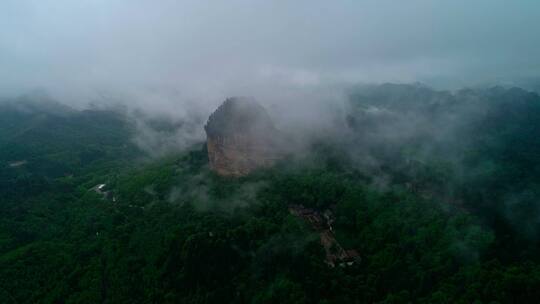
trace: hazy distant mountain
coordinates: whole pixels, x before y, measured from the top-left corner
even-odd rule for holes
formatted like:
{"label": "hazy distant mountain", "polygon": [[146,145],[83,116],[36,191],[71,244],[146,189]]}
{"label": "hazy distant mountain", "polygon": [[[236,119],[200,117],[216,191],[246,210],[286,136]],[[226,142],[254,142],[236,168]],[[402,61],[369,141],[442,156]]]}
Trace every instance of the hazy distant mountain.
{"label": "hazy distant mountain", "polygon": [[78,170],[88,163],[111,154],[121,155],[135,149],[131,142],[133,128],[125,117],[116,112],[101,110],[89,110],[77,111],[59,103],[46,99],[31,100],[29,96],[5,101],[0,104],[0,166],[16,161],[24,160],[28,163],[27,167],[57,175],[71,173]]}

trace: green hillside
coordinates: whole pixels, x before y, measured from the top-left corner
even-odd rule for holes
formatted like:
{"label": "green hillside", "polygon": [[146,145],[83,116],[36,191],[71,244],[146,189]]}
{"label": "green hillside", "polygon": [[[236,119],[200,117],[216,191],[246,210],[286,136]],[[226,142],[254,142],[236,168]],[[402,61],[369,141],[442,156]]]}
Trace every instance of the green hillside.
{"label": "green hillside", "polygon": [[[454,93],[440,92],[419,85],[388,85],[353,88],[338,132],[343,136],[314,138],[306,150],[281,160],[276,166],[239,178],[221,178],[209,170],[206,147],[201,143],[169,157],[142,161],[142,153],[131,142],[136,131],[130,119],[114,111],[96,110],[77,111],[57,106],[23,108],[6,103],[0,106],[0,298],[6,303],[452,303],[534,303],[540,296],[539,198],[540,185],[540,96],[518,89],[463,90]],[[319,231],[307,221],[291,213],[289,207],[301,205],[317,213],[332,212],[332,232],[340,246],[358,251],[359,257],[354,263],[329,267]]]}

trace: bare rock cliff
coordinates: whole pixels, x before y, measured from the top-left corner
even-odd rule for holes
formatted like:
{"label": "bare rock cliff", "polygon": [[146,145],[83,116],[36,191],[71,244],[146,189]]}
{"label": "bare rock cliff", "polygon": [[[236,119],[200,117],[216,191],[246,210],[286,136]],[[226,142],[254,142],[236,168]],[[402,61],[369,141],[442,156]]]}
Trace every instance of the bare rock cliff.
{"label": "bare rock cliff", "polygon": [[222,176],[243,176],[257,168],[271,166],[281,155],[282,140],[270,117],[264,108],[252,99],[241,97],[234,97],[226,100],[209,118],[205,128],[207,136],[207,143],[210,168]]}

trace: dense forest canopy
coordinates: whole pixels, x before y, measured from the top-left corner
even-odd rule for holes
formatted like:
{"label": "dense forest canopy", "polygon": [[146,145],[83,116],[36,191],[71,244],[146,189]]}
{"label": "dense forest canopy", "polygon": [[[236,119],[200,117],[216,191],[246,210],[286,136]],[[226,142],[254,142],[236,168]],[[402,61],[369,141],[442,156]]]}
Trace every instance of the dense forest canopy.
{"label": "dense forest canopy", "polygon": [[[13,100],[0,102],[0,299],[6,303],[454,303],[534,303],[540,296],[540,99],[539,95],[517,88],[465,89],[453,92],[437,91],[422,85],[354,86],[332,132],[304,138],[307,148],[295,151],[272,166],[238,178],[221,178],[209,169],[206,147],[203,141],[185,150],[150,159],[136,144],[136,123],[123,112],[102,109],[74,110],[51,101]],[[333,231],[339,243],[358,252],[361,260],[351,265],[328,267],[319,236],[310,224],[289,212],[290,205],[299,205],[321,212],[331,210],[334,216]]]}

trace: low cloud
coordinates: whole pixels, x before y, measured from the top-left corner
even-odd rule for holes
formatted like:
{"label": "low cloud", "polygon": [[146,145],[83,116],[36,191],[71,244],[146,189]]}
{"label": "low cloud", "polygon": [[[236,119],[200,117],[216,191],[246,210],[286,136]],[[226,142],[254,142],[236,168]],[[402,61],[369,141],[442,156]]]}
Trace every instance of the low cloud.
{"label": "low cloud", "polygon": [[158,107],[146,93],[157,91],[171,101],[167,108],[171,112],[182,110],[174,104],[179,100],[193,100],[201,104],[213,104],[231,95],[250,95],[266,100],[266,92],[276,92],[285,87],[301,88],[338,83],[375,82],[406,82],[421,81],[449,87],[488,82],[512,82],[520,78],[537,77],[540,67],[540,41],[536,28],[540,13],[539,4],[529,1],[454,1],[446,3],[417,0],[400,3],[393,1],[256,1],[236,0],[218,3],[209,1],[87,0],[76,1],[60,0],[5,0],[0,5],[0,95],[15,93],[38,87],[50,91],[53,96],[71,104],[84,104],[96,98],[104,91],[137,96],[146,108]]}

